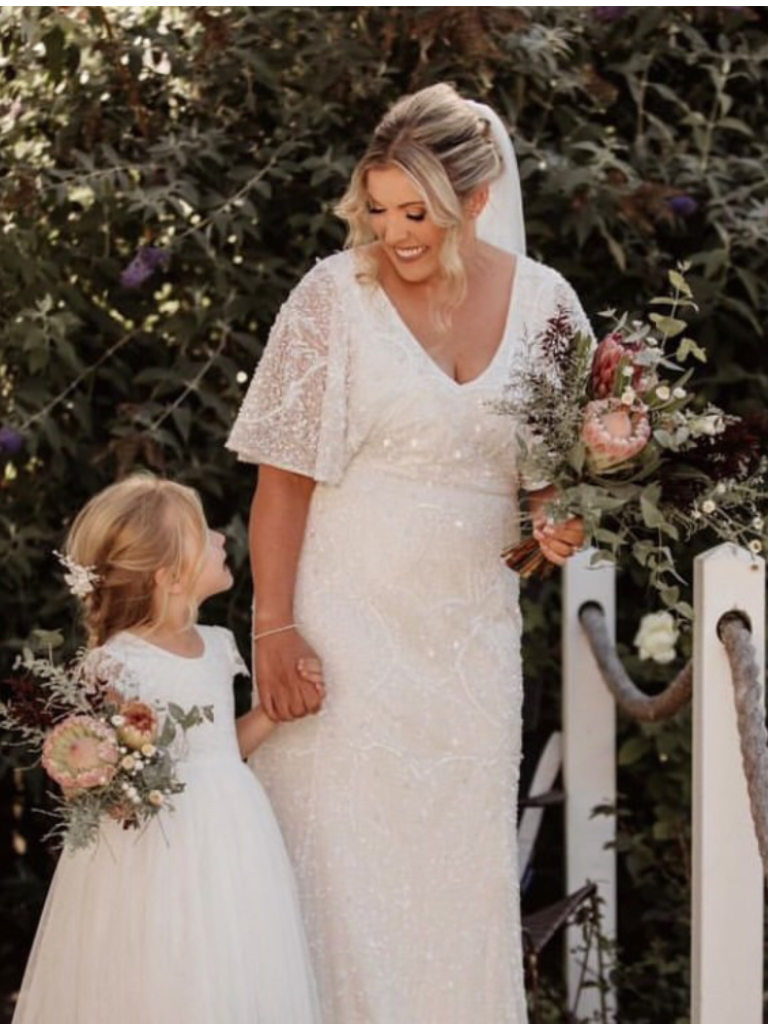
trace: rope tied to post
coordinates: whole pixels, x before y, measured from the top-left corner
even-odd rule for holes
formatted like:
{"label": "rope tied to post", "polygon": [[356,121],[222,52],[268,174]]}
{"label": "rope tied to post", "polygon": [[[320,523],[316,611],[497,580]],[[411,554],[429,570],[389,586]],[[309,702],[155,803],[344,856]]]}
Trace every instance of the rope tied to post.
{"label": "rope tied to post", "polygon": [[768,733],[765,722],[759,665],[748,621],[742,613],[734,612],[723,616],[718,624],[718,634],[724,646],[731,669],[742,759],[750,801],[750,808],[765,876],[768,880]]}
{"label": "rope tied to post", "polygon": [[693,668],[691,661],[682,669],[661,693],[652,696],[645,693],[633,682],[623,665],[609,634],[603,609],[595,602],[587,602],[580,609],[579,618],[603,679],[619,707],[632,718],[645,722],[658,722],[672,717],[682,708],[690,703],[692,696]]}
{"label": "rope tied to post", "polygon": [[[724,646],[731,670],[742,760],[750,802],[750,808],[765,876],[768,881],[768,731],[766,727],[760,670],[748,620],[744,614],[737,611],[724,615],[718,624],[718,634]],[[649,696],[639,689],[626,672],[609,634],[603,609],[596,603],[588,602],[579,610],[579,618],[604,682],[620,708],[634,719],[645,722],[658,722],[671,717],[690,702],[692,697],[693,665],[690,661],[659,695]]]}

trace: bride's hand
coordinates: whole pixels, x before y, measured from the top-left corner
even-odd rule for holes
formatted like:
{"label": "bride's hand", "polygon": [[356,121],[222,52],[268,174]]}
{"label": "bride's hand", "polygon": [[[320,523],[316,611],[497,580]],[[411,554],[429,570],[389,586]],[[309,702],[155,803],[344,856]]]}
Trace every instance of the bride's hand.
{"label": "bride's hand", "polygon": [[534,518],[533,535],[547,560],[557,565],[562,566],[568,558],[583,547],[585,540],[585,533],[582,520],[578,518],[573,518],[561,523],[550,523],[544,516]]}
{"label": "bride's hand", "polygon": [[531,508],[533,524],[533,535],[546,559],[561,567],[569,557],[582,548],[585,542],[585,533],[582,520],[575,517],[561,523],[552,523],[548,516],[549,501],[557,495],[554,488],[548,487],[531,495]]}
{"label": "bride's hand", "polygon": [[315,652],[297,631],[293,630],[264,637],[256,642],[254,656],[260,704],[269,718],[275,722],[287,722],[319,711],[325,696],[322,663]]}

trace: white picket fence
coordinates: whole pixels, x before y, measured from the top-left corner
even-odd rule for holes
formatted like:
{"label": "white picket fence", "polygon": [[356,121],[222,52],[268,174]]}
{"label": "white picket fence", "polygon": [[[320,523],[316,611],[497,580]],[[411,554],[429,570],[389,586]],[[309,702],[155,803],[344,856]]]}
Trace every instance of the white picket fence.
{"label": "white picket fence", "polygon": [[[716,628],[725,613],[739,610],[747,616],[764,679],[765,562],[732,544],[721,545],[697,557],[694,574],[693,812],[691,977],[691,1024],[763,1024],[763,876],[742,767],[730,668]],[[616,935],[617,913],[621,912],[616,893],[615,818],[608,814],[593,815],[594,808],[616,802],[616,706],[600,675],[579,620],[579,609],[589,601],[601,605],[611,631],[615,620],[615,572],[611,566],[590,567],[590,551],[571,558],[564,572],[563,625],[563,768],[566,793],[567,891],[574,892],[588,880],[597,883],[603,903],[603,933],[610,938]],[[567,936],[569,993],[574,997],[583,967],[580,933]],[[600,1010],[597,990],[586,988],[578,1003],[580,1018]],[[597,974],[596,957],[587,968]],[[620,1019],[613,997],[608,1002]],[[637,608],[638,623],[644,610]]]}

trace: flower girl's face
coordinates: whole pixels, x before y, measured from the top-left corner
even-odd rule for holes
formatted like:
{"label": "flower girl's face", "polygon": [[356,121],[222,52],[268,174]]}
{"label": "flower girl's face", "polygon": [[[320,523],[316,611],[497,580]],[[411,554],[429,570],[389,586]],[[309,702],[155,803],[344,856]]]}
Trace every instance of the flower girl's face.
{"label": "flower girl's face", "polygon": [[205,549],[202,556],[200,572],[194,581],[194,596],[197,603],[201,603],[209,597],[229,589],[233,584],[233,576],[227,564],[224,535],[220,532],[208,529]]}
{"label": "flower girl's face", "polygon": [[380,243],[384,254],[396,272],[405,282],[424,283],[440,273],[440,252],[445,236],[445,229],[438,226],[430,219],[424,197],[410,177],[397,166],[369,170],[366,181],[370,225]]}

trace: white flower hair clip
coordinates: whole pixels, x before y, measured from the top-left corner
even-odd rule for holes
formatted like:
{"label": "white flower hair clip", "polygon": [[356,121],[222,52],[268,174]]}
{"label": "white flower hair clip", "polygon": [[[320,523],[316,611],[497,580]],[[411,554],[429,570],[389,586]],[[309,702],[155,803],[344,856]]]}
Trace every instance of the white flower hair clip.
{"label": "white flower hair clip", "polygon": [[68,556],[58,551],[53,552],[63,567],[67,570],[64,575],[64,580],[72,594],[81,599],[93,592],[95,585],[100,581],[100,577],[94,570],[93,566],[83,566]]}

